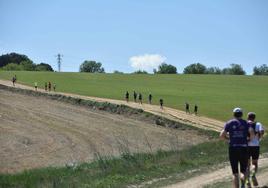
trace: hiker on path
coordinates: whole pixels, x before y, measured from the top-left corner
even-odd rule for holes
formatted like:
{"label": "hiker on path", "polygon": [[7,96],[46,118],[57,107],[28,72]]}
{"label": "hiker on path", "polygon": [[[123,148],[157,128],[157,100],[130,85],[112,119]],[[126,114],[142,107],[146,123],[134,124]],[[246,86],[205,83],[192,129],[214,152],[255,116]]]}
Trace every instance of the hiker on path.
{"label": "hiker on path", "polygon": [[187,101],[185,104],[185,109],[186,113],[189,113],[190,115],[189,104]]}
{"label": "hiker on path", "polygon": [[47,82],[45,82],[45,91],[47,91]]}
{"label": "hiker on path", "polygon": [[152,95],[150,93],[148,98],[149,100],[149,104],[152,104]]}
{"label": "hiker on path", "polygon": [[12,81],[14,88],[15,86],[16,79],[15,76],[13,78],[12,76]]}
{"label": "hiker on path", "polygon": [[125,95],[126,102],[129,102],[129,95],[128,90]]}
{"label": "hiker on path", "polygon": [[38,83],[36,82],[34,83],[35,91],[37,91]]}
{"label": "hiker on path", "polygon": [[220,134],[220,138],[223,140],[227,140],[229,143],[229,158],[232,170],[233,176],[233,187],[235,188],[239,188],[239,172],[238,167],[240,163],[240,172],[241,188],[245,188],[245,182],[246,174],[248,163],[248,147],[247,149],[248,141],[248,134],[251,141],[252,140],[254,135],[253,130],[246,121],[242,119],[243,113],[242,109],[240,108],[236,108],[233,110],[233,114],[234,118],[225,123],[224,129],[223,129]]}
{"label": "hiker on path", "polygon": [[264,135],[264,131],[263,127],[261,123],[255,121],[256,115],[254,112],[249,112],[247,118],[249,126],[253,129],[254,135],[253,139],[252,140],[248,142],[248,158],[249,156],[248,163],[247,182],[248,187],[252,186],[251,185],[250,178],[250,174],[251,164],[252,162],[252,175],[251,179],[254,186],[258,186],[258,182],[256,176],[256,175],[258,168],[258,162],[260,150],[260,140],[263,136]]}
{"label": "hiker on path", "polygon": [[53,86],[53,90],[55,93],[56,89],[56,84],[54,82]]}
{"label": "hiker on path", "polygon": [[198,107],[195,103],[194,110],[195,115],[197,115],[198,109]]}
{"label": "hiker on path", "polygon": [[142,103],[142,94],[140,92],[138,96],[139,102],[141,105]]}
{"label": "hiker on path", "polygon": [[48,86],[48,90],[50,93],[51,89],[51,82],[49,80]]}
{"label": "hiker on path", "polygon": [[160,108],[163,109],[163,99],[161,99],[159,100],[160,104]]}
{"label": "hiker on path", "polygon": [[137,94],[134,90],[133,96],[134,98],[134,102],[138,101],[137,100]]}

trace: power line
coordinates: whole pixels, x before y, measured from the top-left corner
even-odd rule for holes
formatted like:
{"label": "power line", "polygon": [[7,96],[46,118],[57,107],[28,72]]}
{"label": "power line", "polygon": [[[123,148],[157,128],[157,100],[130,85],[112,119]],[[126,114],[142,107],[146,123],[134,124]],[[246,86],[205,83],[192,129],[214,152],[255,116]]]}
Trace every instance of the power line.
{"label": "power line", "polygon": [[58,54],[56,55],[57,59],[58,67],[58,72],[62,71],[61,70],[61,63],[63,55],[62,54]]}

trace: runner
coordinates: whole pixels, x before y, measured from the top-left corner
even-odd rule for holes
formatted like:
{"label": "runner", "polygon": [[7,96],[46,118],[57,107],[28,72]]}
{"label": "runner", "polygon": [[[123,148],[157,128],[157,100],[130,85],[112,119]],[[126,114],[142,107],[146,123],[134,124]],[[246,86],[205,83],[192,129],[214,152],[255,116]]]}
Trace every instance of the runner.
{"label": "runner", "polygon": [[142,103],[142,94],[140,92],[138,96],[139,102],[141,105]]}
{"label": "runner", "polygon": [[35,91],[37,91],[37,86],[38,86],[37,82],[34,83]]}
{"label": "runner", "polygon": [[198,107],[195,103],[194,110],[195,115],[197,115],[198,109]]}
{"label": "runner", "polygon": [[253,112],[249,112],[248,115],[248,122],[249,124],[252,128],[254,132],[254,136],[253,140],[249,141],[248,144],[248,156],[249,154],[248,164],[247,183],[248,187],[251,187],[250,176],[251,164],[252,162],[252,181],[254,186],[258,186],[258,182],[256,176],[256,175],[258,168],[258,163],[260,147],[260,140],[264,134],[264,130],[261,123],[257,122],[255,122],[256,114]]}
{"label": "runner", "polygon": [[49,93],[51,90],[51,82],[49,80],[48,87]]}
{"label": "runner", "polygon": [[189,104],[187,101],[185,104],[185,108],[187,114],[188,112],[190,115]]}
{"label": "runner", "polygon": [[47,82],[45,82],[45,91],[47,91]]}
{"label": "runner", "polygon": [[14,88],[15,86],[16,78],[14,77],[12,77],[12,81]]}
{"label": "runner", "polygon": [[126,102],[129,102],[129,95],[128,90],[125,95]]}
{"label": "runner", "polygon": [[152,104],[152,95],[150,93],[148,98],[149,100],[149,104]]}
{"label": "runner", "polygon": [[133,97],[134,95],[134,102],[136,102],[137,98],[137,94],[134,90]]}
{"label": "runner", "polygon": [[55,93],[56,89],[56,84],[54,82],[53,86],[53,90]]}
{"label": "runner", "polygon": [[161,99],[159,100],[160,104],[160,108],[163,109],[163,99]]}
{"label": "runner", "polygon": [[233,176],[233,187],[235,188],[239,188],[239,180],[238,173],[239,175],[238,167],[240,163],[240,172],[241,188],[245,188],[245,180],[247,168],[248,159],[247,144],[247,140],[248,134],[250,135],[250,139],[253,139],[254,133],[253,135],[253,130],[246,121],[242,119],[243,113],[241,108],[235,108],[233,111],[234,119],[231,120],[226,123],[223,130],[221,131],[220,135],[220,139],[229,141],[229,158],[232,170]]}

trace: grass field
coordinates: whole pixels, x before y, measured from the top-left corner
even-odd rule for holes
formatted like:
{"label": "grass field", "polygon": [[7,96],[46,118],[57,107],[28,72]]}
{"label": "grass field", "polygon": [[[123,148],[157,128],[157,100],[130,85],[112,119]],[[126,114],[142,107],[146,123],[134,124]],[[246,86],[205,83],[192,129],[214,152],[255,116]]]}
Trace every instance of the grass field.
{"label": "grass field", "polygon": [[15,73],[18,78],[18,82],[33,86],[34,82],[38,82],[39,87],[44,87],[44,83],[49,81],[56,83],[58,92],[59,91],[115,99],[124,99],[124,95],[127,90],[129,91],[131,100],[133,91],[139,92],[143,93],[143,97],[147,102],[148,94],[152,92],[153,98],[153,103],[157,105],[160,98],[164,98],[164,105],[183,110],[185,101],[190,102],[191,108],[196,103],[199,107],[200,114],[210,117],[225,121],[231,117],[231,111],[234,107],[239,106],[243,108],[245,112],[254,111],[257,113],[257,119],[267,126],[268,122],[267,116],[268,112],[268,76],[238,76],[216,75],[154,75],[120,74],[100,74],[78,73],[59,73],[49,72],[3,71],[0,74],[0,79],[6,79],[10,80]]}

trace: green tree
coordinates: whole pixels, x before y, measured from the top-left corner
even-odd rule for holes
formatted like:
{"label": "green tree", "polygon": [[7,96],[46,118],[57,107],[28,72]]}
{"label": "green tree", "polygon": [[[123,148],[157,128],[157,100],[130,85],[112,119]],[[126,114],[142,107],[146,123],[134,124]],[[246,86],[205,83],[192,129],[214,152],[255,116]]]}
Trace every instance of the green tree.
{"label": "green tree", "polygon": [[246,73],[243,69],[241,65],[237,64],[231,64],[229,68],[225,68],[222,70],[222,74],[238,75],[245,75]]}
{"label": "green tree", "polygon": [[144,70],[142,71],[143,70],[139,70],[132,73],[135,74],[148,74],[148,72]]}
{"label": "green tree", "polygon": [[19,65],[21,68],[21,70],[31,71],[35,70],[35,64],[32,63],[34,62],[28,61],[22,61],[22,63],[21,61]]}
{"label": "green tree", "polygon": [[206,74],[221,74],[222,72],[220,68],[216,67],[210,67],[206,69]]}
{"label": "green tree", "polygon": [[253,70],[253,75],[268,75],[268,66],[265,64],[262,65],[258,67],[256,65]]}
{"label": "green tree", "polygon": [[87,61],[87,60],[83,62],[80,66],[80,72],[84,72],[97,73],[103,73],[105,72],[103,66],[102,68],[102,64],[100,62],[92,61]]}
{"label": "green tree", "polygon": [[33,62],[25,55],[24,55],[16,53],[8,53],[10,54],[5,54],[0,56],[0,67],[3,67],[10,63],[19,64],[24,61],[31,62]]}
{"label": "green tree", "polygon": [[176,74],[177,72],[177,68],[174,66],[170,64],[162,63],[160,66],[159,64],[158,71],[155,69],[154,68],[154,73],[159,74]]}
{"label": "green tree", "polygon": [[125,73],[117,70],[116,70],[112,73],[117,74],[123,74]]}
{"label": "green tree", "polygon": [[19,65],[15,63],[10,63],[8,64],[3,67],[2,66],[2,70],[9,71],[18,71],[22,70],[22,67]]}
{"label": "green tree", "polygon": [[197,64],[192,64],[184,68],[184,69],[183,73],[186,74],[205,74],[206,72],[206,66],[203,65],[199,63],[195,63]]}
{"label": "green tree", "polygon": [[37,64],[35,67],[35,70],[38,71],[54,71],[52,67],[48,64],[44,63],[39,63],[41,64]]}

